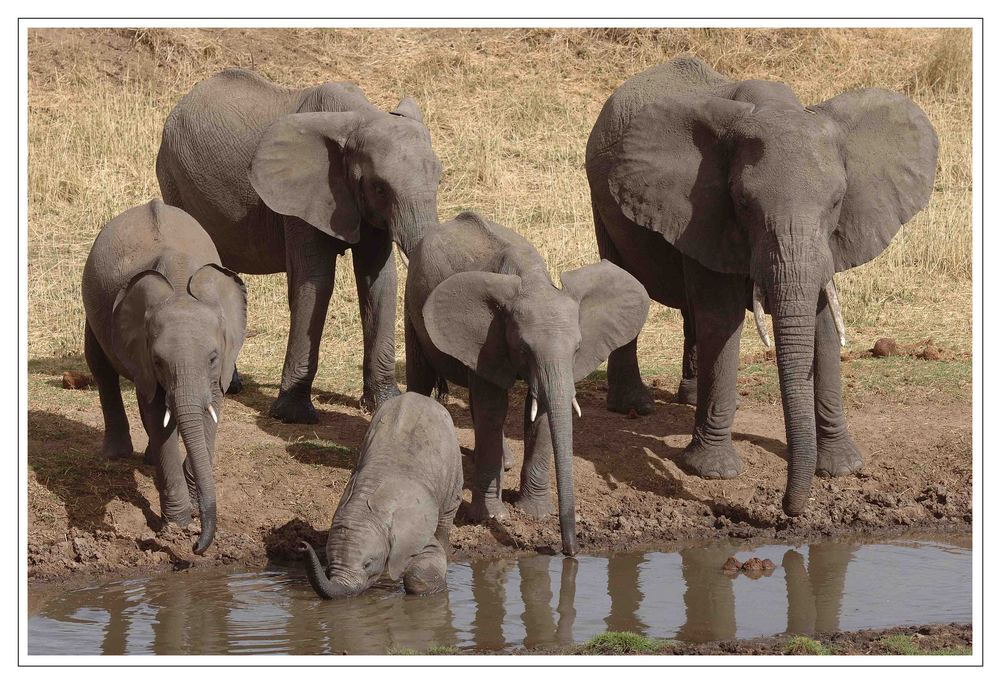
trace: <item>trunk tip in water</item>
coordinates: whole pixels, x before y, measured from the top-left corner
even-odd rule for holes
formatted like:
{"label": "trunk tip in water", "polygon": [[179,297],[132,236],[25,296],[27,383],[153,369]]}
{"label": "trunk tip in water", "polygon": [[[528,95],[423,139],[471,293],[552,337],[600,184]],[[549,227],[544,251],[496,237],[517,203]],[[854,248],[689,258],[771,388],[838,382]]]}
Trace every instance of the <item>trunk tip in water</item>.
{"label": "trunk tip in water", "polygon": [[202,511],[202,529],[198,540],[193,547],[193,552],[199,556],[204,554],[213,542],[216,529],[216,512],[214,505],[207,509]]}

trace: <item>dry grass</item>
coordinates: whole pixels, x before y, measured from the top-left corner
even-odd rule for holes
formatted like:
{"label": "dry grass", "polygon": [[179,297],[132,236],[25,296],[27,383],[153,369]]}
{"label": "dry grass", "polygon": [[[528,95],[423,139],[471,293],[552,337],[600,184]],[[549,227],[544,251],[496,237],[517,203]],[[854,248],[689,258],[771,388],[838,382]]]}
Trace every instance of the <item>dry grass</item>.
{"label": "dry grass", "polygon": [[[153,165],[163,119],[173,105],[194,83],[227,66],[253,67],[271,79],[296,87],[343,79],[356,81],[378,106],[389,107],[405,94],[418,98],[446,171],[439,197],[442,218],[470,208],[519,231],[537,245],[555,274],[597,259],[583,160],[586,137],[605,99],[622,80],[650,65],[684,52],[695,53],[734,78],[765,78],[786,80],[808,104],[854,87],[877,86],[905,92],[921,105],[938,131],[942,150],[931,204],[903,229],[883,256],[839,278],[853,348],[863,348],[880,336],[893,336],[905,343],[928,338],[960,352],[971,351],[972,232],[971,181],[971,32],[966,30],[756,29],[587,30],[129,30],[34,30],[29,37],[29,357],[43,359],[81,353],[83,318],[78,282],[89,246],[104,221],[158,193]],[[250,334],[240,366],[263,383],[278,381],[288,322],[283,275],[250,276]],[[350,393],[360,387],[360,330],[351,268],[342,261],[323,345],[317,388]],[[641,361],[650,373],[675,373],[681,346],[678,313],[655,306],[640,342]],[[743,342],[747,352],[760,349],[749,326]]]}

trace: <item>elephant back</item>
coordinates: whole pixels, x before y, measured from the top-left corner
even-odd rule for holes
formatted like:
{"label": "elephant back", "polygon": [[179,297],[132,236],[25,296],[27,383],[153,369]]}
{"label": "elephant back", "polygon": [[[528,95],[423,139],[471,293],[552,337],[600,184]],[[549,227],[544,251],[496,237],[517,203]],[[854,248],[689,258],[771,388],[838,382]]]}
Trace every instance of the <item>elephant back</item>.
{"label": "elephant back", "polygon": [[630,78],[615,90],[604,105],[588,140],[586,151],[586,161],[588,165],[615,148],[619,143],[633,116],[646,105],[659,98],[670,95],[706,93],[731,84],[730,80],[717,72],[704,62],[694,57],[678,57],[667,62],[655,65]]}

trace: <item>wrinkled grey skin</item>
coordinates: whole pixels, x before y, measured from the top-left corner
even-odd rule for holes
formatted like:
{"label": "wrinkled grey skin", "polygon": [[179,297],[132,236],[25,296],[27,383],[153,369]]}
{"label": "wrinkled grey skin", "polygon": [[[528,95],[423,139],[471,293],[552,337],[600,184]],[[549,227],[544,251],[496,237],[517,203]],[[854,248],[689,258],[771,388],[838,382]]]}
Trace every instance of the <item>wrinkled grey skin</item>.
{"label": "wrinkled grey skin", "polygon": [[359,460],[335,513],[326,546],[328,565],[325,569],[311,546],[303,540],[300,550],[306,554],[306,566],[311,586],[325,599],[347,598],[367,590],[384,572],[394,581],[402,578],[406,592],[416,594],[436,593],[446,588],[448,536],[461,499],[463,481],[461,455],[452,420],[446,409],[432,399],[411,392],[384,402],[375,413],[360,450]]}
{"label": "wrinkled grey skin", "polygon": [[[572,473],[572,418],[575,383],[594,371],[609,353],[637,335],[648,313],[649,299],[639,282],[612,263],[602,262],[562,274],[563,290],[554,286],[543,259],[531,245],[515,232],[467,212],[428,232],[410,259],[405,300],[405,322],[408,390],[426,394],[448,382],[468,387],[475,432],[475,479],[470,518],[479,522],[508,515],[501,499],[504,421],[507,413],[509,391],[516,379],[525,380],[529,391],[525,405],[525,456],[516,506],[537,517],[552,513],[548,471],[551,457],[555,460],[563,552],[571,556],[577,551]],[[537,401],[537,418],[531,421],[531,401]]]}
{"label": "wrinkled grey skin", "polygon": [[241,273],[287,273],[291,323],[279,394],[269,414],[286,422],[315,423],[318,418],[309,394],[317,369],[320,340],[333,287],[337,257],[351,248],[364,341],[362,408],[372,411],[381,401],[399,393],[394,379],[396,282],[393,241],[406,255],[421,238],[425,227],[437,223],[436,196],[441,170],[417,105],[407,97],[389,114],[372,106],[357,86],[342,81],[296,91],[275,85],[252,72],[231,68],[196,85],[177,105],[166,120],[155,168],[165,202],[190,212],[212,236],[225,266]]}
{"label": "wrinkled grey skin", "polygon": [[[155,465],[162,517],[183,526],[190,524],[192,502],[199,507],[202,530],[194,551],[201,555],[211,543],[216,529],[216,497],[212,466],[217,420],[222,414],[222,397],[228,387],[246,331],[246,291],[240,277],[219,265],[219,257],[208,234],[186,213],[156,200],[131,209],[109,222],[97,236],[83,271],[82,291],[86,316],[85,355],[98,387],[105,426],[103,453],[110,458],[130,457],[133,453],[127,417],[122,403],[119,376],[134,381],[141,418],[149,439],[145,454],[147,463]],[[178,447],[178,432],[188,453],[184,459]]]}
{"label": "wrinkled grey skin", "polygon": [[[921,110],[906,97],[879,89],[854,90],[807,108],[784,83],[764,81],[731,82],[697,59],[681,57],[641,73],[620,86],[606,103],[588,141],[586,163],[600,254],[638,277],[654,300],[685,310],[685,375],[679,393],[684,400],[697,392],[696,425],[682,462],[690,470],[704,477],[732,478],[743,468],[731,441],[740,330],[755,282],[772,316],[790,462],[783,506],[787,515],[799,515],[806,506],[813,474],[840,475],[858,470],[864,461],[848,434],[841,397],[839,339],[825,289],[836,273],[872,260],[884,249],[900,226],[926,205],[931,192],[937,157],[937,135]],[[609,409],[649,413],[653,401],[640,380],[634,340],[609,358]]]}

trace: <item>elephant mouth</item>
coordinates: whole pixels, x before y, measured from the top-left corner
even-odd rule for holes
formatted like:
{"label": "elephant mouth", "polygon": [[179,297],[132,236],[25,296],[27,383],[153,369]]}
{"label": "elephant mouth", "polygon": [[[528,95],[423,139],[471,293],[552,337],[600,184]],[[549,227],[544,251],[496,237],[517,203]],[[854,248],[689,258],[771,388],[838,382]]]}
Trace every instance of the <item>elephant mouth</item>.
{"label": "elephant mouth", "polygon": [[[772,344],[768,331],[765,317],[764,294],[759,282],[755,280],[753,284],[753,295],[752,300],[753,316],[757,332],[765,347],[771,348]],[[833,278],[824,286],[823,291],[829,304],[829,309],[833,318],[841,347],[846,347],[846,331],[838,294]]]}

